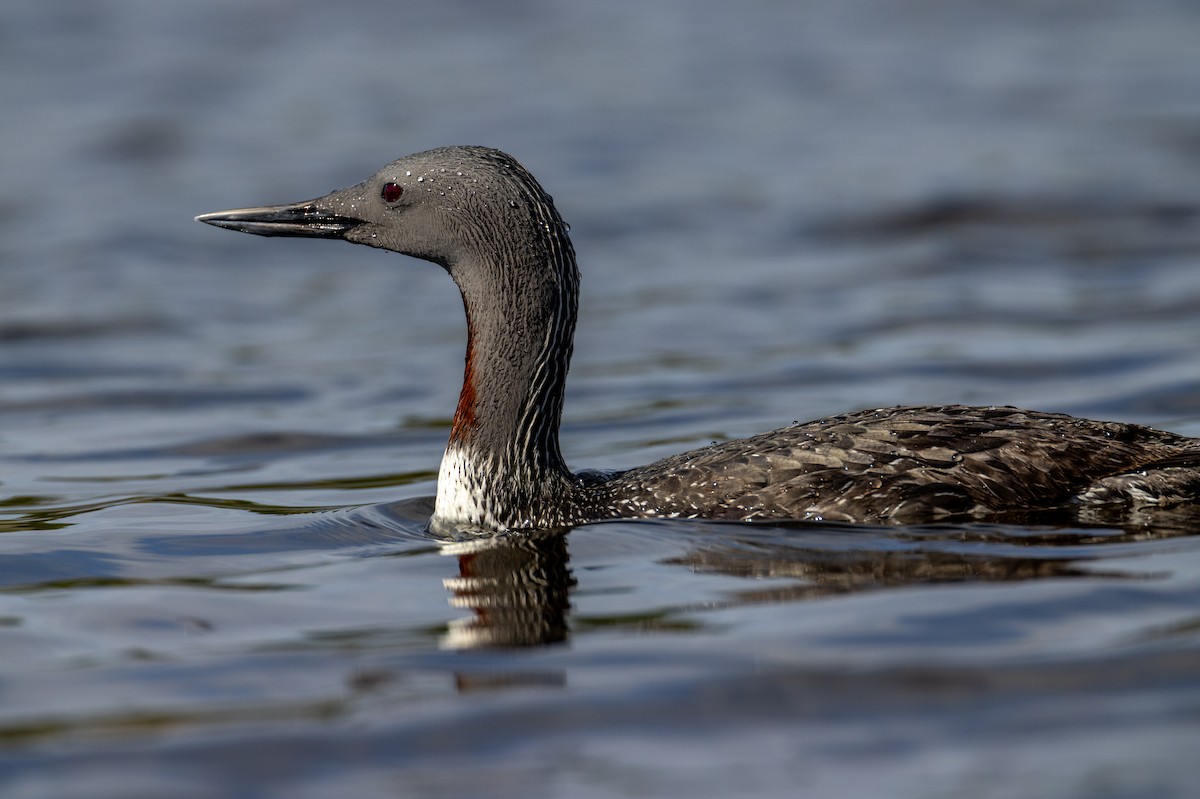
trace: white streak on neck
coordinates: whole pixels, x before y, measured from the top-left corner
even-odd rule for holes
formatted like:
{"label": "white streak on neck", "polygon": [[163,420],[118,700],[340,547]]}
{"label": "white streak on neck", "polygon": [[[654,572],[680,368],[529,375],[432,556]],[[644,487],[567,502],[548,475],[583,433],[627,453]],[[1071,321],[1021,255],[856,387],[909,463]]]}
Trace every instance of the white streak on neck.
{"label": "white streak on neck", "polygon": [[430,522],[433,528],[476,528],[495,529],[499,527],[494,517],[485,506],[482,496],[479,466],[463,448],[452,444],[444,453],[438,476],[435,510]]}

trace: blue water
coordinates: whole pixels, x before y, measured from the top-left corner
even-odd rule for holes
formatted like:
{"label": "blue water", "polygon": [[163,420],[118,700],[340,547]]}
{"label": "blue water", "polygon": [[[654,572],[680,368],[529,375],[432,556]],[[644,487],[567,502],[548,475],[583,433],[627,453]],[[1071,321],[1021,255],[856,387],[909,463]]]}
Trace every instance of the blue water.
{"label": "blue water", "polygon": [[340,243],[249,238],[195,224],[197,212],[310,198],[362,179],[396,156],[434,146],[473,142],[512,151],[556,197],[582,261],[584,295],[562,441],[573,467],[620,468],[717,440],[850,409],[918,402],[1013,404],[1200,432],[1200,9],[1192,2],[941,3],[545,3],[79,2],[8,4],[0,25],[0,533],[0,794],[6,797],[647,796],[1188,797],[1200,778],[1200,540],[1195,514],[1156,514],[1097,529],[954,526],[915,528],[643,522],[588,525],[565,534],[450,543],[422,528],[461,376],[465,331],[456,290],[437,266]]}

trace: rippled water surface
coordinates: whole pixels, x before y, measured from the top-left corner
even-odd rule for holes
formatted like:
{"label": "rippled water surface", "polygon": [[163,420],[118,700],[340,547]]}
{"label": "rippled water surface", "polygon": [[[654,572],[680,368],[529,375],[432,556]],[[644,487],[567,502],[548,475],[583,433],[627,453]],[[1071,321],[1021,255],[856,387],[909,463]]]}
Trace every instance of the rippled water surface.
{"label": "rippled water surface", "polygon": [[885,2],[600,4],[92,2],[13,3],[0,12],[0,160],[0,793],[6,797],[649,796],[1190,797],[1200,777],[1200,520],[1194,512],[1152,514],[1110,527],[748,525],[650,521],[489,540],[438,541],[423,530],[460,378],[465,331],[454,286],[436,266],[341,243],[250,238],[194,224],[197,212],[306,198],[359,181],[396,156],[438,145],[478,142],[514,152],[556,197],[580,256],[585,289],[562,444],[574,467],[619,468],[698,445],[849,409],[908,403],[1014,404],[1200,432],[1200,16],[1194,2],[936,3]]}

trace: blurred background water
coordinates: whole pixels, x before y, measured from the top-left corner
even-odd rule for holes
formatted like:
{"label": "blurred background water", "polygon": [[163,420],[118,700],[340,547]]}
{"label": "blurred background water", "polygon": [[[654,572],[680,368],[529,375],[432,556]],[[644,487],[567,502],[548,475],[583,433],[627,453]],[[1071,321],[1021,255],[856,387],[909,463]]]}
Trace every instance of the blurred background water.
{"label": "blurred background water", "polygon": [[845,410],[910,402],[1012,404],[1200,431],[1200,7],[1189,0],[1026,2],[479,3],[47,1],[0,8],[0,630],[0,791],[5,797],[630,796],[1191,796],[1200,777],[1200,544],[1194,518],[1158,516],[1098,529],[609,523],[551,535],[445,545],[422,529],[459,384],[465,331],[454,286],[436,266],[345,244],[238,237],[193,223],[197,212],[305,199],[360,180],[399,155],[445,144],[482,144],[510,151],[539,177],[571,224],[585,288],[562,443],[573,467],[627,467],[692,446]]}

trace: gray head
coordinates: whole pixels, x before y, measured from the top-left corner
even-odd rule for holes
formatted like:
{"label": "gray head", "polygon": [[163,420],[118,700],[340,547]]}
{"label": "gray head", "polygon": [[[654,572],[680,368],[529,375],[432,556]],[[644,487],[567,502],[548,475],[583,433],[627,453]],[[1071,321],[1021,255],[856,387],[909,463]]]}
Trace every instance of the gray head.
{"label": "gray head", "polygon": [[415,154],[392,162],[366,181],[310,201],[205,214],[196,218],[203,223],[259,235],[345,239],[431,261],[446,268],[460,289],[467,315],[468,340],[463,386],[439,480],[437,517],[488,527],[520,526],[501,512],[526,513],[531,505],[551,505],[571,479],[559,450],[558,430],[577,310],[578,273],[566,226],[541,186],[515,159],[497,150],[479,147],[448,147]]}
{"label": "gray head", "polygon": [[295,236],[339,239],[394,251],[440,264],[455,274],[455,267],[465,262],[527,261],[533,252],[570,247],[565,227],[551,200],[531,174],[511,156],[488,147],[462,146],[435,149],[407,156],[391,163],[362,183],[304,202],[201,214],[196,220],[221,227],[264,236]]}

